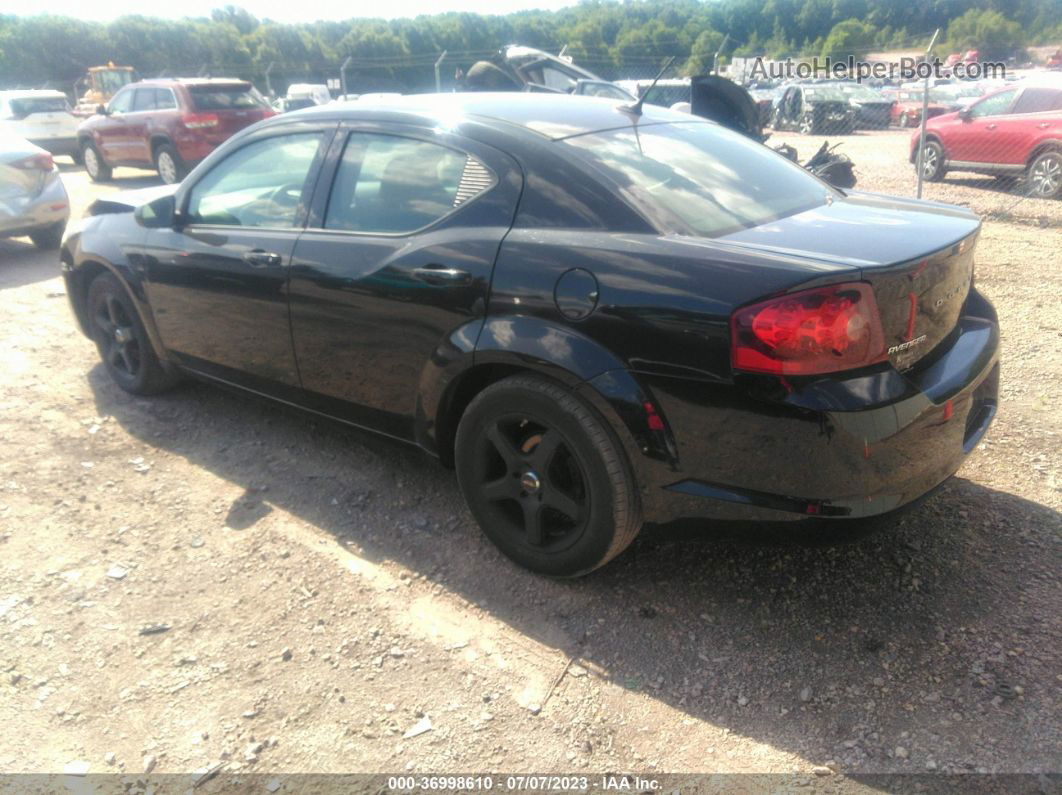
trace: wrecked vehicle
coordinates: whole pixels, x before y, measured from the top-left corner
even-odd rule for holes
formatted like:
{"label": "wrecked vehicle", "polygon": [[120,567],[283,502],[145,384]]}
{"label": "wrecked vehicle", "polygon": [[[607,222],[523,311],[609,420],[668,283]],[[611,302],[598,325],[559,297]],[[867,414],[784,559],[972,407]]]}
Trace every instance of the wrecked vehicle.
{"label": "wrecked vehicle", "polygon": [[830,134],[848,134],[855,131],[859,112],[853,108],[847,96],[836,87],[811,84],[796,84],[786,88],[774,111],[772,126],[775,130],[791,130],[813,135]]}
{"label": "wrecked vehicle", "polygon": [[457,85],[459,91],[538,91],[610,98],[632,102],[636,98],[626,90],[565,59],[534,48],[510,44],[488,60],[478,61],[465,72],[458,70]]}

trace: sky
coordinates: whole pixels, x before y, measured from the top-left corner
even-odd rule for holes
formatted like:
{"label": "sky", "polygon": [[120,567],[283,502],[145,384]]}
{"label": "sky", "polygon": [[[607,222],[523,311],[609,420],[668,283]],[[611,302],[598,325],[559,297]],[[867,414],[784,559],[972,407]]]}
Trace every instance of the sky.
{"label": "sky", "polygon": [[[387,0],[383,2],[367,2],[359,0],[246,0],[242,2],[229,0],[184,0],[179,3],[150,3],[127,0],[48,0],[46,4],[47,13],[97,21],[108,21],[123,15],[134,14],[172,18],[209,16],[211,10],[229,3],[243,7],[259,18],[267,18],[282,22],[306,22],[318,20],[338,20],[360,17],[398,18],[451,11],[464,11],[485,14],[503,14],[530,9],[554,10],[575,4],[576,0]],[[0,0],[0,13],[27,15],[27,3],[13,0]],[[35,8],[28,13],[42,13],[44,9],[31,3]]]}

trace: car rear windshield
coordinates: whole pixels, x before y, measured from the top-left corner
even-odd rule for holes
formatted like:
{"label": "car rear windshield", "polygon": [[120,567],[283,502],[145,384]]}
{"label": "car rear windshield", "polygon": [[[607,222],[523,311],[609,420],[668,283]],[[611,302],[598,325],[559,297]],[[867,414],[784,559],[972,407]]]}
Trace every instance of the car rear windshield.
{"label": "car rear windshield", "polygon": [[23,117],[38,113],[47,113],[68,111],[68,106],[66,100],[60,97],[35,97],[31,98],[10,99],[9,103],[12,114],[17,117]]}
{"label": "car rear windshield", "polygon": [[562,142],[599,171],[615,189],[661,231],[716,237],[823,205],[841,194],[771,149],[740,134],[709,123],[690,122],[629,127],[571,137]]}
{"label": "car rear windshield", "polygon": [[252,109],[268,107],[266,101],[252,87],[244,85],[222,86],[210,85],[212,86],[192,86],[188,87],[195,109],[201,111],[213,111],[235,109]]}

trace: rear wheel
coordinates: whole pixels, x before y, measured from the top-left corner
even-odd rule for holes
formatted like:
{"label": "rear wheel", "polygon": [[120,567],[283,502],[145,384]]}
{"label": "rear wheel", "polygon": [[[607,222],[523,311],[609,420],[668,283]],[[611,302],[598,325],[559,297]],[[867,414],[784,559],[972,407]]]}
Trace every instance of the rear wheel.
{"label": "rear wheel", "polygon": [[181,181],[185,175],[187,170],[182,160],[173,147],[168,144],[161,144],[155,152],[155,165],[160,177],[165,184],[175,184]]}
{"label": "rear wheel", "polygon": [[598,412],[558,384],[522,374],[493,384],[476,397],[467,408],[457,431],[455,455],[457,474],[467,504],[486,535],[512,560],[538,573],[558,577],[578,576],[601,566],[624,550],[637,535],[642,521],[636,485],[622,447]]}
{"label": "rear wheel", "polygon": [[65,222],[59,222],[43,229],[30,233],[30,238],[36,247],[43,250],[50,250],[58,248],[60,246],[65,228]]}
{"label": "rear wheel", "polygon": [[900,114],[899,119],[899,127],[906,128],[910,126],[910,118],[908,113],[905,111]]}
{"label": "rear wheel", "polygon": [[109,181],[112,177],[112,168],[108,166],[95,146],[90,142],[85,142],[82,147],[82,157],[86,171],[91,179],[96,182],[102,182]]}
{"label": "rear wheel", "polygon": [[1039,198],[1055,198],[1062,195],[1062,150],[1050,150],[1041,154],[1030,164],[1027,177],[1030,195]]}
{"label": "rear wheel", "polygon": [[137,312],[123,285],[110,272],[98,275],[89,286],[87,305],[94,340],[107,371],[115,382],[124,390],[137,395],[155,394],[169,388],[179,380],[177,376],[165,371],[156,355]]}
{"label": "rear wheel", "polygon": [[943,149],[939,142],[935,141],[927,141],[922,151],[922,176],[926,181],[935,182],[942,180],[946,173],[944,153]]}

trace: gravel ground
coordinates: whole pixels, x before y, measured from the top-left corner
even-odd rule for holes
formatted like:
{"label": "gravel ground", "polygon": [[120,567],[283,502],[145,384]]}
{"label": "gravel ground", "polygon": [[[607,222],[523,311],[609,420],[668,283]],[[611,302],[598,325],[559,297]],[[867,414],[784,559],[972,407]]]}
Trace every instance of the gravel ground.
{"label": "gravel ground", "polygon": [[[514,568],[483,539],[460,501],[453,475],[414,451],[194,383],[154,400],[131,397],[110,384],[90,343],[75,332],[53,254],[40,254],[24,241],[0,241],[0,364],[6,374],[0,416],[0,688],[0,769],[10,772],[184,772],[223,765],[224,771],[794,772],[807,777],[895,772],[1056,772],[1060,770],[1060,542],[1059,419],[1062,203],[1024,201],[957,176],[926,195],[971,206],[986,217],[976,281],[999,308],[1005,345],[1001,412],[987,438],[952,481],[921,506],[873,534],[743,526],[651,528],[616,563],[578,582],[550,582]],[[855,160],[861,187],[911,195],[913,182],[902,131],[848,136],[843,149]],[[64,176],[77,207],[106,191],[152,183],[142,172],[120,170],[115,187],[91,186],[80,169]],[[807,158],[818,140],[785,135]]]}

